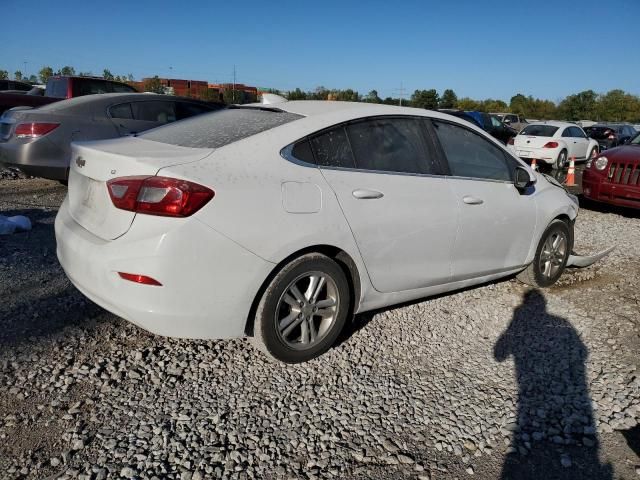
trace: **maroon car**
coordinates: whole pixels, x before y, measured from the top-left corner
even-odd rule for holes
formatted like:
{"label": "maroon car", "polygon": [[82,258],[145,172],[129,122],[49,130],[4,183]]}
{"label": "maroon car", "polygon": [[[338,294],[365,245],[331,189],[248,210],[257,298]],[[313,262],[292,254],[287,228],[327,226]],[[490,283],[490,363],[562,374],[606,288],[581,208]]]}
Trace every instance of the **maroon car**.
{"label": "maroon car", "polygon": [[65,99],[92,94],[109,93],[138,93],[136,89],[128,84],[96,77],[64,76],[53,76],[48,79],[44,95],[36,95],[13,93],[4,93],[0,92],[0,115],[5,111],[11,108],[21,106],[34,108]]}
{"label": "maroon car", "polygon": [[584,197],[595,201],[640,209],[640,135],[637,135],[625,145],[607,150],[588,162],[584,171],[582,180]]}

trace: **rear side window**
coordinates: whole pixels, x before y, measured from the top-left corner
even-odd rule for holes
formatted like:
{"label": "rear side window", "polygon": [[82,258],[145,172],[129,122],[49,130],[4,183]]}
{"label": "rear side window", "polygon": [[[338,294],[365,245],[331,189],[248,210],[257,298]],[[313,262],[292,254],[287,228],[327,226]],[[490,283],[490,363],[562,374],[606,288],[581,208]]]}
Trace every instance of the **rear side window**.
{"label": "rear side window", "polygon": [[59,98],[67,98],[67,89],[68,79],[64,78],[58,79],[49,79],[47,83],[45,92],[46,96],[49,96]]}
{"label": "rear side window", "polygon": [[379,118],[348,125],[346,128],[355,160],[356,167],[360,169],[391,172],[410,173],[433,173],[432,169],[427,167],[427,155],[423,141],[420,122],[410,118]]}
{"label": "rear side window", "polygon": [[299,115],[287,112],[249,108],[225,109],[186,119],[177,123],[143,133],[140,137],[149,140],[175,145],[196,148],[218,148],[304,117]]}
{"label": "rear side window", "polygon": [[294,145],[291,154],[296,159],[307,163],[314,164],[315,162],[309,139],[304,139]]}
{"label": "rear side window", "polygon": [[568,138],[573,136],[572,133],[571,128],[567,128],[563,131],[562,136],[563,137]]}
{"label": "rear side window", "polygon": [[112,118],[127,119],[133,119],[132,111],[130,102],[125,104],[115,105],[109,108],[109,113]]}
{"label": "rear side window", "polygon": [[131,104],[133,119],[138,120],[158,123],[163,124],[176,121],[175,104],[171,101],[144,101],[140,102],[135,102]]}
{"label": "rear side window", "polygon": [[355,168],[354,160],[344,127],[340,126],[332,129],[316,136],[311,139],[311,143],[318,165],[323,166],[350,168]]}
{"label": "rear side window", "polygon": [[439,140],[448,162],[452,175],[456,176],[494,180],[511,181],[512,177],[505,153],[499,148],[477,134],[465,128],[447,123],[435,121],[433,123]]}
{"label": "rear side window", "polygon": [[558,129],[559,128],[554,126],[548,125],[528,125],[522,130],[521,135],[525,135],[547,137],[551,137],[555,134]]}

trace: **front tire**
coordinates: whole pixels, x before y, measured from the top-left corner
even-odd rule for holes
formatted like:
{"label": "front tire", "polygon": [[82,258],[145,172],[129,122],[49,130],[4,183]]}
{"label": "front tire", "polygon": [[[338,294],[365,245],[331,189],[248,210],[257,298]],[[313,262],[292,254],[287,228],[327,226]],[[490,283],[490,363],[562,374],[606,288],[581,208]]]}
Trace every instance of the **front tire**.
{"label": "front tire", "polygon": [[269,357],[287,363],[300,363],[316,358],[328,350],[336,341],[345,324],[349,312],[351,299],[349,285],[345,274],[338,264],[327,256],[317,253],[309,253],[295,259],[283,267],[270,282],[263,294],[256,310],[254,329],[253,344]]}
{"label": "front tire", "polygon": [[567,152],[566,150],[562,150],[559,154],[553,166],[554,169],[558,169],[558,170],[562,169],[566,166],[567,160]]}
{"label": "front tire", "polygon": [[517,275],[517,279],[526,284],[536,287],[544,288],[553,285],[560,277],[564,271],[571,249],[571,236],[569,227],[566,222],[557,219],[552,221],[543,234],[538,245],[533,262],[524,270]]}
{"label": "front tire", "polygon": [[595,147],[590,151],[588,159],[595,160],[595,159],[598,155],[598,149],[599,148]]}

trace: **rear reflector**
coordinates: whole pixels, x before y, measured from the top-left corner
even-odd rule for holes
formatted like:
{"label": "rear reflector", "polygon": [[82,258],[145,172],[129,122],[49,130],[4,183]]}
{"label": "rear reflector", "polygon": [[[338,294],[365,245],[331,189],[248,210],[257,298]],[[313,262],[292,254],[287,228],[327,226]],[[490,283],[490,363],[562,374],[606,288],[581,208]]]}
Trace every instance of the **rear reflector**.
{"label": "rear reflector", "polygon": [[545,148],[556,148],[558,147],[558,143],[556,142],[548,142],[542,147]]}
{"label": "rear reflector", "polygon": [[122,272],[118,272],[119,276],[123,279],[136,283],[147,285],[162,286],[162,284],[156,280],[150,277],[144,275],[127,273]]}
{"label": "rear reflector", "polygon": [[166,177],[154,176],[132,176],[112,179],[107,182],[107,186],[110,197],[115,207],[124,210],[153,215],[177,217],[187,217],[196,212],[212,199],[215,195],[213,190],[198,184],[184,180]]}
{"label": "rear reflector", "polygon": [[45,135],[49,133],[55,129],[61,124],[57,123],[51,123],[36,122],[32,123],[22,123],[17,125],[15,131],[15,135],[19,138],[34,138],[39,137]]}

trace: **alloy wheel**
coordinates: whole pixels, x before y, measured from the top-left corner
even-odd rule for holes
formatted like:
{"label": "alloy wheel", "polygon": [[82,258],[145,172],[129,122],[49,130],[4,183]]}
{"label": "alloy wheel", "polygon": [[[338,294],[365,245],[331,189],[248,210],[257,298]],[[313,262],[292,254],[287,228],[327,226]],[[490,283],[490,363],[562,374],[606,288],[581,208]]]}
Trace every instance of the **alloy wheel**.
{"label": "alloy wheel", "polygon": [[338,289],[334,280],[324,272],[315,271],[300,275],[288,285],[278,302],[276,313],[277,331],[281,339],[288,347],[299,350],[308,349],[323,339],[330,330],[337,316],[340,301]]}
{"label": "alloy wheel", "polygon": [[567,249],[567,238],[563,232],[554,232],[547,238],[540,253],[539,262],[540,273],[546,278],[553,278],[563,266],[565,260]]}

